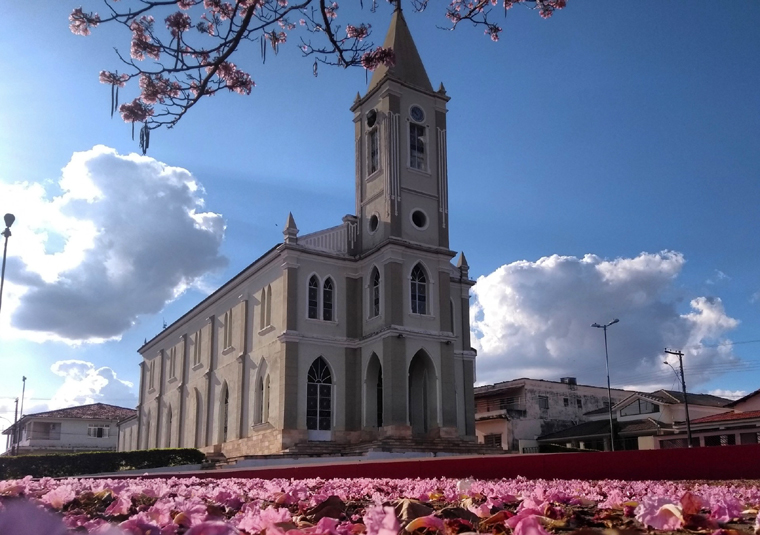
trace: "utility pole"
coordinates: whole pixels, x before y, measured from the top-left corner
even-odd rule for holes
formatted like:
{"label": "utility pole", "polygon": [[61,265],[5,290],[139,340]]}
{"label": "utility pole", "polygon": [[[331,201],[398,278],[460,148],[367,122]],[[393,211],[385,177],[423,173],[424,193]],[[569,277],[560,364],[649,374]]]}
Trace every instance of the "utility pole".
{"label": "utility pole", "polygon": [[19,399],[15,397],[15,408],[13,429],[12,436],[12,444],[11,455],[14,456],[16,455],[17,445],[17,435],[18,429],[17,431],[18,411],[18,403]]}
{"label": "utility pole", "polygon": [[25,393],[25,382],[27,378],[24,376],[22,376],[22,391],[21,404],[20,415],[23,419],[23,409]]}
{"label": "utility pole", "polygon": [[692,438],[690,422],[688,401],[687,396],[683,366],[683,352],[676,350],[669,350],[665,347],[665,353],[678,356],[679,360],[680,374],[682,390],[684,398],[686,418],[688,448],[692,448]]}

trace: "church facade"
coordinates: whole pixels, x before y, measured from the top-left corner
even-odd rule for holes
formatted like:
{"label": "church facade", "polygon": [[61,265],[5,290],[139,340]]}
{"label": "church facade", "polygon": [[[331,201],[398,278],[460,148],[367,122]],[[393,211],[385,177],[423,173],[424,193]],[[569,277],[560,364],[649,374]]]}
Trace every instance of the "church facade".
{"label": "church facade", "polygon": [[395,12],[384,44],[396,52],[396,65],[375,70],[366,94],[353,103],[356,147],[356,214],[343,217],[341,225],[301,236],[293,216],[289,214],[281,242],[138,350],[143,358],[134,448],[194,447],[231,456],[279,453],[298,444],[310,442],[363,443],[385,438],[474,439],[474,351],[470,346],[468,265],[462,253],[454,266],[455,253],[449,249],[448,187],[446,144],[446,105],[449,99],[443,87],[433,90],[401,11]]}

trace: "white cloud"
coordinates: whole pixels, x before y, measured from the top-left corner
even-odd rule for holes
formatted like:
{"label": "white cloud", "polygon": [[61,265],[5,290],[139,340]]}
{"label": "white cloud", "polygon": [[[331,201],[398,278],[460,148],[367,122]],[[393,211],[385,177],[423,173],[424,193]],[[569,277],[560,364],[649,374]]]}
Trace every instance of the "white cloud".
{"label": "white cloud", "polygon": [[[650,390],[661,387],[677,388],[673,371],[664,364],[664,347],[683,350],[687,381],[690,389],[738,363],[729,346],[716,344],[739,322],[726,314],[719,298],[696,297],[690,301],[688,314],[678,313],[683,301],[675,282],[685,262],[681,253],[666,251],[656,254],[643,253],[633,258],[603,259],[592,254],[581,258],[555,255],[532,262],[521,261],[506,265],[479,279],[473,289],[474,301],[471,310],[474,347],[478,350],[477,379],[482,384],[524,377],[558,380],[562,376],[576,376],[580,383],[606,385],[603,330],[590,327],[592,323],[605,323],[617,317],[621,322],[608,328],[610,374],[613,385]],[[677,358],[670,356],[669,361],[677,363]]]}
{"label": "white cloud", "polygon": [[0,326],[6,335],[21,336],[37,341],[52,340],[97,342],[120,337],[142,314],[157,313],[170,301],[208,272],[226,265],[226,259],[218,254],[225,230],[221,215],[203,210],[205,192],[189,171],[134,154],[124,156],[105,146],[97,146],[90,150],[74,154],[56,184],[0,184],[0,196],[16,215],[9,250],[2,321],[11,321],[12,333],[7,324]]}
{"label": "white cloud", "polygon": [[733,400],[736,400],[741,398],[748,394],[748,392],[743,390],[736,390],[717,389],[713,390],[709,390],[708,394]]}
{"label": "white cloud", "polygon": [[131,408],[137,405],[137,397],[133,391],[134,385],[130,382],[119,379],[111,368],[107,367],[96,368],[94,364],[79,360],[62,360],[54,363],[50,368],[53,373],[64,378],[64,383],[55,393],[49,403],[49,410],[99,402]]}

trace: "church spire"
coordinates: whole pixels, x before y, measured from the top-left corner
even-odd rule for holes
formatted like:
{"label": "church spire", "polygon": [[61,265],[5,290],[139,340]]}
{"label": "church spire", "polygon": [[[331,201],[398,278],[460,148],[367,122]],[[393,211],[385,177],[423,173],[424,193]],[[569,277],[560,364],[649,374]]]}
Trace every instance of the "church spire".
{"label": "church spire", "polygon": [[433,88],[425,70],[424,65],[420,57],[400,7],[400,1],[396,0],[396,8],[392,16],[390,26],[383,45],[384,48],[392,48],[395,54],[395,64],[390,68],[382,64],[374,71],[368,89],[368,93],[377,87],[386,77],[416,88],[433,93]]}

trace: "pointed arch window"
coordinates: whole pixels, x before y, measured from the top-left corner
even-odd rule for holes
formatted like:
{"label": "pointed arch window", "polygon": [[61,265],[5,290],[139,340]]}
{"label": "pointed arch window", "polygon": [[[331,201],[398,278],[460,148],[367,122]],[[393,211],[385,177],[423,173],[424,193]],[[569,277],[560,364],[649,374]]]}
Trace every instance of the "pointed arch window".
{"label": "pointed arch window", "polygon": [[333,308],[334,286],[331,278],[327,278],[324,282],[323,287],[322,319],[325,321],[333,321]]}
{"label": "pointed arch window", "polygon": [[379,428],[383,427],[383,389],[382,372],[382,368],[378,374],[378,379],[376,388],[376,392],[377,426]]}
{"label": "pointed arch window", "polygon": [[227,442],[228,434],[229,407],[229,389],[225,383],[224,387],[224,393],[223,398],[221,419],[222,429],[222,442]]}
{"label": "pointed arch window", "polygon": [[319,305],[318,301],[319,297],[319,282],[317,277],[314,275],[309,279],[308,290],[308,318],[314,319],[318,319]]}
{"label": "pointed arch window", "polygon": [[419,264],[416,264],[411,273],[411,304],[412,312],[418,314],[427,314],[427,278],[423,267]]}
{"label": "pointed arch window", "polygon": [[260,303],[261,304],[260,309],[260,330],[263,330],[267,325],[266,321],[266,317],[267,299],[266,288],[262,288]]}
{"label": "pointed arch window", "polygon": [[270,391],[270,376],[271,375],[267,374],[263,386],[263,400],[262,419],[262,423],[268,423],[269,419],[269,413]]}
{"label": "pointed arch window", "polygon": [[380,271],[375,267],[372,271],[370,278],[370,317],[377,317],[380,313]]}
{"label": "pointed arch window", "polygon": [[307,429],[312,430],[327,431],[331,430],[331,425],[332,415],[331,411],[332,405],[332,377],[328,366],[326,362],[322,357],[318,357],[312,364],[307,375]]}
{"label": "pointed arch window", "polygon": [[166,425],[165,432],[165,436],[164,443],[167,448],[171,447],[172,428],[173,412],[170,404],[167,409]]}
{"label": "pointed arch window", "polygon": [[267,327],[272,325],[271,321],[272,301],[272,290],[271,285],[268,285],[266,289],[267,302],[266,307],[266,312],[265,319]]}
{"label": "pointed arch window", "polygon": [[409,125],[409,166],[414,169],[421,170],[426,170],[426,159],[425,140],[426,130],[424,126],[416,123],[410,122]]}
{"label": "pointed arch window", "polygon": [[371,175],[379,169],[380,165],[380,136],[378,128],[375,128],[369,131],[367,140],[368,144],[368,175]]}

